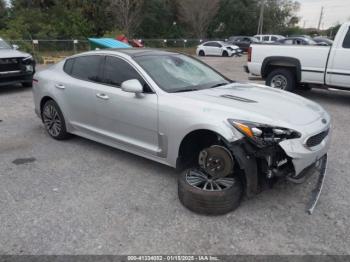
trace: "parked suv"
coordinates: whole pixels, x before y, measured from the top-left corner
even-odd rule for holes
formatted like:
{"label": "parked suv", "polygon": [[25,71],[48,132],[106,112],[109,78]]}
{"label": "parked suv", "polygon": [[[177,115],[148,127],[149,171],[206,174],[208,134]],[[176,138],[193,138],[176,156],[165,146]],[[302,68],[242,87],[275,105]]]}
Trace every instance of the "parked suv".
{"label": "parked suv", "polygon": [[156,50],[138,49],[118,49],[88,52],[71,57],[35,75],[33,90],[36,113],[42,120],[49,135],[58,140],[66,139],[73,134],[118,148],[184,171],[179,178],[178,186],[179,198],[185,206],[196,212],[210,214],[223,214],[236,208],[239,204],[243,192],[249,196],[255,195],[266,181],[271,183],[279,178],[285,178],[296,183],[303,182],[315,167],[325,168],[331,133],[330,116],[321,106],[302,97],[261,85],[234,82],[214,70],[203,62],[186,55]]}
{"label": "parked suv", "polygon": [[260,42],[265,43],[273,43],[279,40],[281,40],[285,38],[284,36],[278,35],[255,35],[254,37],[258,39]]}
{"label": "parked suv", "polygon": [[26,87],[32,87],[32,79],[35,72],[35,62],[32,56],[29,54],[16,50],[19,47],[9,45],[7,42],[0,38],[0,86],[9,85],[20,83]]}

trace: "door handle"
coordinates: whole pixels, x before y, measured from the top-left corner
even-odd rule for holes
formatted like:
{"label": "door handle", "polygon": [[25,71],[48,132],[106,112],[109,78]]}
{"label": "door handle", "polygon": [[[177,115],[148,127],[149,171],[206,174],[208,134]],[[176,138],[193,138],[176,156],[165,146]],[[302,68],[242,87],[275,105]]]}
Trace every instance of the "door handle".
{"label": "door handle", "polygon": [[65,89],[65,86],[61,84],[56,84],[55,87],[59,89]]}
{"label": "door handle", "polygon": [[108,100],[110,98],[105,94],[98,93],[97,95],[96,93],[96,97],[104,100]]}

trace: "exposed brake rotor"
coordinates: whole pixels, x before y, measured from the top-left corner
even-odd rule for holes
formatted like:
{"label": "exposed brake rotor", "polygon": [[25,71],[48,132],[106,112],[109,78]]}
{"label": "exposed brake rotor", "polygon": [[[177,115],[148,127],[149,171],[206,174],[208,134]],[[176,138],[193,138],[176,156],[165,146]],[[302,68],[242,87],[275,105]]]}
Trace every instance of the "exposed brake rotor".
{"label": "exposed brake rotor", "polygon": [[234,161],[230,151],[226,148],[222,146],[215,145],[201,151],[199,155],[199,166],[208,174],[214,179],[226,177],[233,173]]}

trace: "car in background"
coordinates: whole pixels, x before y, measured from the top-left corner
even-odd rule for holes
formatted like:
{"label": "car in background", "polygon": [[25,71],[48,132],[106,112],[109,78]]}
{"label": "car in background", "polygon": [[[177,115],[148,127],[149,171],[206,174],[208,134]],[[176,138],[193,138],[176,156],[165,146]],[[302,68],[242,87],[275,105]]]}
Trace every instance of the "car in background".
{"label": "car in background", "polygon": [[26,87],[31,87],[32,85],[33,74],[35,73],[35,62],[33,58],[30,54],[22,52],[17,50],[18,46],[12,46],[5,41],[0,37],[0,86],[12,85],[20,83]]}
{"label": "car in background", "polygon": [[228,43],[232,44],[237,46],[245,52],[247,52],[249,48],[252,43],[260,43],[260,42],[257,38],[248,36],[233,36],[228,39]]}
{"label": "car in background", "polygon": [[317,43],[310,37],[301,36],[297,36],[295,37],[289,37],[276,41],[275,44],[292,45],[317,45]]}
{"label": "car in background", "polygon": [[197,47],[196,54],[199,56],[217,56],[230,57],[235,55],[239,56],[242,52],[242,51],[238,46],[227,43],[220,41],[210,41],[202,44]]}
{"label": "car in background", "polygon": [[316,37],[314,37],[313,40],[319,45],[328,46],[332,46],[334,41],[326,37],[318,36]]}
{"label": "car in background", "polygon": [[249,51],[248,59],[248,63],[245,68],[247,72],[255,76],[260,77],[266,80],[266,84],[272,87],[289,91],[293,91],[300,86],[310,89],[310,85],[314,86],[327,87],[343,90],[350,90],[350,21],[341,26],[336,36],[332,46],[307,45],[303,46],[287,45],[252,45]]}
{"label": "car in background", "polygon": [[279,35],[255,35],[254,37],[258,39],[260,42],[265,43],[273,43],[280,40],[284,39],[286,37]]}

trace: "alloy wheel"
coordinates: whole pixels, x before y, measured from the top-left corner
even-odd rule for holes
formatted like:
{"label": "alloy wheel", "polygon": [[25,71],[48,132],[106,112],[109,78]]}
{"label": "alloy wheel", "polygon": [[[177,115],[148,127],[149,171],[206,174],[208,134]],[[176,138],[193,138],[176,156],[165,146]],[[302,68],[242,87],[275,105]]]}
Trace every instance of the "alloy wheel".
{"label": "alloy wheel", "polygon": [[285,90],[286,90],[288,85],[288,81],[286,77],[283,75],[275,75],[271,80],[271,87],[280,89]]}
{"label": "alloy wheel", "polygon": [[49,104],[44,108],[43,115],[43,120],[45,127],[51,136],[56,137],[61,133],[62,127],[62,121],[57,110],[53,105]]}
{"label": "alloy wheel", "polygon": [[186,175],[186,180],[188,184],[196,188],[207,191],[222,191],[226,189],[231,188],[234,184],[235,183],[235,179],[231,177],[227,177],[214,179],[209,175],[199,170],[190,170]]}

